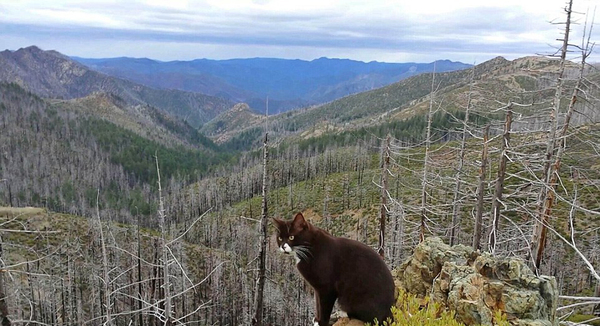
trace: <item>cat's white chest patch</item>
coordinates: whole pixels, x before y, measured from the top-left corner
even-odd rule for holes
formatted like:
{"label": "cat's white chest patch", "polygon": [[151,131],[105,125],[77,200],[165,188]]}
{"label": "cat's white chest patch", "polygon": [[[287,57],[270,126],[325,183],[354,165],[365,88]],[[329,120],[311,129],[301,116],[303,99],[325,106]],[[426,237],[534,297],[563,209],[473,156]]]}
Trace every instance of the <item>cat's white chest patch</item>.
{"label": "cat's white chest patch", "polygon": [[299,263],[301,260],[298,255],[295,251],[292,251],[292,253],[296,262],[296,264],[300,264]]}

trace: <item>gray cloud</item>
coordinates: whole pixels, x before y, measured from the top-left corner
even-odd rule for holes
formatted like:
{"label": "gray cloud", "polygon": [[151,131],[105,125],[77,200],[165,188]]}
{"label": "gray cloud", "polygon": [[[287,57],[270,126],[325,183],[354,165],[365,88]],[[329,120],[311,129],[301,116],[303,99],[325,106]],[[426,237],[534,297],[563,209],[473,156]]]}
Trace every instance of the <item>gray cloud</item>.
{"label": "gray cloud", "polygon": [[[3,36],[0,46],[13,49],[38,42],[70,55],[89,55],[89,51],[75,46],[79,40],[80,47],[96,48],[110,40],[132,46],[103,49],[101,56],[147,56],[165,60],[188,58],[194,53],[181,53],[187,47],[196,49],[204,47],[211,48],[214,58],[236,57],[250,49],[260,56],[277,56],[286,53],[288,57],[307,58],[309,52],[316,57],[344,54],[354,59],[388,61],[424,61],[420,59],[448,58],[470,62],[474,56],[488,58],[498,55],[512,57],[551,51],[547,44],[559,36],[557,28],[547,22],[550,18],[543,12],[528,12],[515,10],[513,6],[497,7],[460,7],[440,15],[431,15],[425,11],[400,13],[379,3],[382,8],[366,6],[364,13],[337,8],[314,11],[289,11],[279,12],[263,10],[226,10],[215,8],[203,1],[188,9],[160,8],[122,1],[108,5],[100,1],[63,5],[47,5],[35,8],[60,13],[68,11],[99,15],[113,19],[116,26],[70,21],[59,23],[55,21],[12,21],[0,15],[0,32]],[[140,49],[159,44],[178,49],[178,53],[167,48],[146,55],[135,50],[135,44]],[[288,54],[293,50],[302,51],[295,56]],[[556,17],[560,17],[561,11],[556,9]]]}

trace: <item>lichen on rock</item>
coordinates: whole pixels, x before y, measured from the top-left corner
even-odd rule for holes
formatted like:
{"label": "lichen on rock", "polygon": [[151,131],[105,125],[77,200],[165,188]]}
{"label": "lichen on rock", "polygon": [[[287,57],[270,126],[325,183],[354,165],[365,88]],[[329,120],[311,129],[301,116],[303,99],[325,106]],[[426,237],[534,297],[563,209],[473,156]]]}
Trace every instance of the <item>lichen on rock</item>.
{"label": "lichen on rock", "polygon": [[511,258],[500,258],[474,251],[472,248],[461,245],[451,247],[443,243],[441,239],[433,237],[427,239],[416,247],[413,255],[394,272],[398,286],[408,292],[422,297],[429,296],[433,301],[438,302],[455,311],[457,320],[468,325],[493,325],[495,311],[503,311],[512,325],[529,326],[556,325],[556,311],[558,296],[557,284],[553,277],[537,277],[522,260]]}

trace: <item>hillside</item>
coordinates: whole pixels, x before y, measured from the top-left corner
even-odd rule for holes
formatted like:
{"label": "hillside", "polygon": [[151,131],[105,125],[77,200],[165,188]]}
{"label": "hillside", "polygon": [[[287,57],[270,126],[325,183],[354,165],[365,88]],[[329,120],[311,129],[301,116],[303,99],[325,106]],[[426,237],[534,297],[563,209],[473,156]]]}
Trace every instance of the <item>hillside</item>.
{"label": "hillside", "polygon": [[148,105],[130,105],[115,95],[108,93],[93,93],[85,97],[69,100],[51,100],[51,106],[67,111],[71,110],[83,113],[89,116],[108,121],[118,126],[133,132],[144,138],[154,141],[166,147],[175,147],[182,146],[191,149],[201,149],[216,150],[217,148],[212,142],[187,123],[164,112]]}
{"label": "hillside", "polygon": [[[377,89],[348,96],[329,103],[304,109],[277,115],[269,118],[270,132],[273,138],[312,138],[330,134],[347,133],[357,129],[389,123],[388,115],[408,109],[418,103],[424,101],[431,90],[431,74],[427,73],[411,77],[396,83]],[[437,84],[439,88],[438,93],[442,93],[447,89],[459,88],[467,84],[470,79],[471,69],[436,74]],[[261,124],[247,125],[243,133],[228,133],[228,141],[234,143],[258,144],[256,139],[245,139],[249,137],[260,135]],[[502,67],[509,62],[502,58],[497,58],[474,67],[480,75]],[[221,135],[210,135],[214,140]]]}
{"label": "hillside", "polygon": [[96,92],[102,92],[111,93],[121,98],[130,105],[140,105],[147,104],[179,117],[189,122],[192,126],[197,127],[211,119],[232,106],[231,102],[217,97],[171,89],[155,89],[129,81],[113,77],[91,70],[85,66],[55,51],[44,51],[34,46],[12,51],[7,50],[0,52],[0,81],[16,83],[39,96],[47,98],[64,99],[70,99],[84,97]]}
{"label": "hillside", "polygon": [[[220,60],[201,59],[190,61],[179,61],[163,62],[147,59],[125,58],[95,59],[75,58],[74,59],[98,71],[153,87],[164,89],[177,89],[207,94],[227,98],[233,101],[250,103],[254,110],[264,112],[264,99],[269,96],[271,112],[282,112],[312,104],[327,102],[348,95],[374,89],[419,74],[432,71],[434,63],[398,63],[364,62],[349,60],[321,58],[310,61],[263,58]],[[441,60],[436,62],[436,69],[440,72],[464,69],[470,66],[459,62]]]}
{"label": "hillside", "polygon": [[[340,145],[367,139],[372,135],[383,137],[390,131],[394,137],[422,137],[423,117],[428,107],[432,84],[432,74],[422,74],[375,90],[353,95],[322,105],[277,115],[269,118],[270,135],[277,139],[282,139],[290,144],[333,143]],[[546,109],[554,94],[552,89],[555,72],[558,67],[556,60],[534,57],[526,57],[511,61],[498,57],[469,69],[435,74],[435,96],[437,103],[442,103],[445,111],[436,113],[441,123],[447,124],[451,121],[444,117],[464,110],[470,82],[473,75],[473,86],[472,103],[477,109],[479,119],[491,118],[494,108],[501,106],[509,100],[528,105],[533,104],[528,112]],[[259,122],[245,126],[238,134],[227,132],[227,141],[231,143],[244,143],[253,146],[258,144],[263,127]],[[577,67],[570,63],[567,67],[567,75],[572,76],[576,73]],[[599,76],[595,71],[590,70],[588,76],[593,80]],[[586,114],[596,115],[589,107],[585,107]],[[211,134],[212,139],[223,139],[224,136]]]}
{"label": "hillside", "polygon": [[[3,131],[0,136],[0,203],[12,206],[33,205],[47,207],[55,211],[76,213],[80,215],[90,215],[95,205],[96,192],[100,190],[100,198],[108,210],[118,213],[122,220],[126,220],[138,211],[147,216],[155,212],[154,196],[151,192],[157,178],[155,156],[158,156],[163,177],[167,179],[175,176],[192,179],[229,160],[233,154],[223,152],[214,144],[189,126],[160,114],[150,115],[135,115],[130,113],[137,108],[122,107],[120,99],[104,94],[97,94],[88,98],[51,104],[17,85],[0,83],[0,123]],[[156,121],[151,123],[142,119],[153,117]],[[154,109],[138,108],[151,113]],[[111,118],[102,117],[108,111]]]}
{"label": "hillside", "polygon": [[219,136],[214,139],[217,143],[222,143],[230,138],[229,134],[243,133],[247,126],[252,126],[265,120],[265,116],[254,113],[247,104],[241,103],[236,105],[232,108],[222,113],[204,125],[200,130],[201,132],[209,137],[214,136]]}

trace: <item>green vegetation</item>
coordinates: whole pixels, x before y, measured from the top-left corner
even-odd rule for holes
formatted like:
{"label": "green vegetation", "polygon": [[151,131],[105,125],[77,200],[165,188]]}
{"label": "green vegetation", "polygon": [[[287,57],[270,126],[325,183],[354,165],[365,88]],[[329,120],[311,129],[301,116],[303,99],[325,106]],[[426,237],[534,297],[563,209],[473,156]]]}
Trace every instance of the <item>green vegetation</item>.
{"label": "green vegetation", "polygon": [[515,82],[517,82],[521,88],[525,90],[526,91],[535,91],[537,88],[537,83],[536,79],[530,76],[519,76],[519,75],[514,77]]}
{"label": "green vegetation", "polygon": [[80,127],[90,133],[101,147],[110,153],[111,161],[116,164],[120,164],[127,171],[134,174],[141,181],[154,184],[157,178],[156,173],[156,165],[154,156],[158,155],[162,176],[166,179],[178,175],[194,179],[200,174],[205,173],[213,167],[230,161],[235,158],[235,154],[220,152],[216,153],[207,151],[193,150],[181,147],[169,148],[142,137],[128,130],[119,127],[107,121],[91,118],[83,120]]}
{"label": "green vegetation", "polygon": [[[387,121],[375,126],[346,131],[339,133],[330,133],[317,137],[296,141],[302,151],[313,147],[320,153],[330,146],[351,146],[362,141],[367,141],[374,137],[382,139],[389,134],[396,139],[405,141],[418,142],[423,141],[425,134],[425,130],[427,126],[427,119],[425,115],[415,115],[408,119]],[[465,114],[463,111],[459,111],[450,113],[438,111],[432,116],[432,139],[445,139],[448,135],[448,131],[459,128],[462,124]],[[490,121],[492,117],[488,117],[477,115],[471,115],[469,119],[472,125],[480,126]]]}
{"label": "green vegetation", "polygon": [[[392,307],[393,321],[386,321],[381,324],[376,321],[374,326],[465,326],[456,320],[454,312],[446,310],[438,303],[432,301],[428,298],[420,299],[412,295],[400,290],[397,301],[396,306]],[[510,326],[501,312],[497,312],[494,317],[494,326]]]}
{"label": "green vegetation", "polygon": [[591,320],[599,317],[592,315],[575,314],[571,316],[566,320],[575,323],[582,323],[588,325],[596,326],[600,326],[600,319],[598,319],[588,322],[588,320]]}
{"label": "green vegetation", "polygon": [[[333,121],[342,123],[375,115],[384,113],[394,109],[406,107],[410,102],[421,98],[428,95],[431,90],[431,73],[426,73],[406,79],[394,84],[371,91],[348,96],[317,108],[299,113],[290,118],[293,122],[294,128],[299,129],[305,128],[312,125],[317,121]],[[439,84],[440,89],[450,86],[455,87],[459,87],[461,83],[467,82],[470,75],[470,69],[456,71],[436,74],[436,80]]]}
{"label": "green vegetation", "polygon": [[232,151],[237,151],[250,150],[257,145],[257,140],[261,138],[264,133],[264,129],[260,127],[256,127],[254,128],[248,129],[236,135],[221,145],[221,148]]}
{"label": "green vegetation", "polygon": [[219,151],[222,149],[214,143],[214,142],[194,128],[185,121],[177,121],[172,118],[161,112],[156,111],[153,116],[157,121],[159,123],[167,129],[175,134],[181,135],[188,139],[191,143],[195,145],[199,145],[210,150],[215,151]]}

